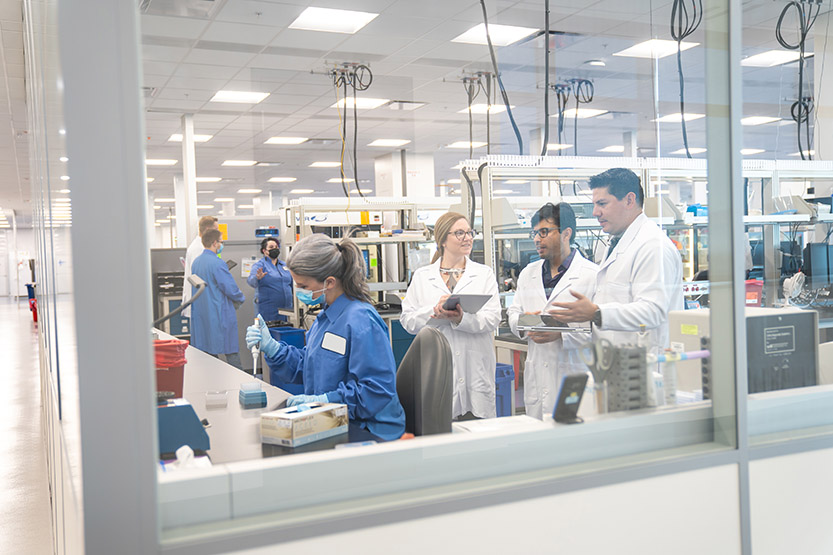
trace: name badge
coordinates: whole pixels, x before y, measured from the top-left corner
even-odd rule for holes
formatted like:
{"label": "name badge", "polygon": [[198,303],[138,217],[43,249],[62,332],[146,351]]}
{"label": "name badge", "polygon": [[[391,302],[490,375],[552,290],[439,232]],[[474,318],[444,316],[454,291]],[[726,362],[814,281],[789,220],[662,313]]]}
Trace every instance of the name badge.
{"label": "name badge", "polygon": [[322,348],[336,353],[342,355],[344,355],[346,351],[346,340],[345,338],[334,334],[330,332],[326,332],[321,343]]}

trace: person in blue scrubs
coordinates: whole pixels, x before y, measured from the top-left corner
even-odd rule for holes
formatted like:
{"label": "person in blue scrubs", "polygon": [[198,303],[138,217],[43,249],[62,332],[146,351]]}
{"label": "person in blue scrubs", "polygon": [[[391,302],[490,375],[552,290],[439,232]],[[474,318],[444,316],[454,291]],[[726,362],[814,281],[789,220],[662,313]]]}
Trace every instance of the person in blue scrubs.
{"label": "person in blue scrubs", "polygon": [[245,301],[245,297],[236,284],[225,262],[218,257],[223,247],[221,239],[223,234],[215,228],[205,232],[201,240],[206,250],[192,262],[191,273],[196,274],[207,283],[206,291],[192,304],[191,327],[191,345],[218,358],[222,354],[226,362],[238,368],[242,368],[239,351],[237,320],[235,310]]}
{"label": "person in blue scrubs", "polygon": [[303,384],[305,394],[290,397],[286,404],[292,406],[315,402],[347,404],[351,425],[356,425],[382,440],[398,439],[405,432],[405,416],[396,391],[396,368],[386,325],[373,307],[365,279],[366,274],[363,256],[355,243],[347,239],[337,243],[324,234],[314,234],[296,243],[287,263],[296,287],[296,296],[307,305],[325,305],[307,334],[307,346],[300,349],[272,338],[262,317],[258,316],[259,324],[247,328],[246,342],[249,348],[259,344],[272,371],[284,382]]}
{"label": "person in blue scrubs", "polygon": [[273,237],[267,237],[261,242],[260,247],[263,258],[257,261],[252,267],[247,280],[248,285],[255,288],[255,310],[267,321],[285,321],[287,317],[279,315],[278,311],[283,308],[288,309],[293,308],[292,291],[292,278],[284,262],[279,260],[280,246],[278,239]]}

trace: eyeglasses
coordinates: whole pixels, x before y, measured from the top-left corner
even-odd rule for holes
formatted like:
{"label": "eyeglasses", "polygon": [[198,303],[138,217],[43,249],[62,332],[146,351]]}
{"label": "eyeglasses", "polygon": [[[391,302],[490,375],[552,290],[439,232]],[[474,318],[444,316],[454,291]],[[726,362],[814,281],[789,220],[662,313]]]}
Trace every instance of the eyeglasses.
{"label": "eyeglasses", "polygon": [[530,238],[534,240],[538,235],[542,238],[546,238],[550,233],[559,231],[559,228],[549,228],[543,227],[536,230],[534,229],[530,231]]}
{"label": "eyeglasses", "polygon": [[464,230],[458,230],[453,232],[449,232],[449,235],[454,235],[459,241],[463,241],[466,236],[467,236],[473,240],[476,234],[474,230],[462,231]]}

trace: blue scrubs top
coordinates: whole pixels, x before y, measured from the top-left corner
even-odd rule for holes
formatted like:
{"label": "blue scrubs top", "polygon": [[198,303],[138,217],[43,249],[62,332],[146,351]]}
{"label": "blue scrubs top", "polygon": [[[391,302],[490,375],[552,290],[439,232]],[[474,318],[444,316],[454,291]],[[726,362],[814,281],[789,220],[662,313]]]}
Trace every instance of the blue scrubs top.
{"label": "blue scrubs top", "polygon": [[[245,297],[236,284],[226,264],[212,250],[206,249],[192,263],[191,272],[206,281],[208,287],[192,306],[191,317],[191,345],[210,354],[227,354],[239,352],[237,318],[232,301],[245,302]],[[192,295],[196,292],[196,288],[192,287]]]}
{"label": "blue scrubs top", "polygon": [[[254,264],[247,279],[247,284],[256,289],[255,302],[256,313],[261,314],[266,321],[273,321],[278,320],[285,321],[286,317],[278,315],[278,310],[282,308],[293,308],[293,299],[292,278],[284,262],[279,260],[274,265],[267,255]],[[256,276],[258,267],[262,269],[267,274],[259,281]]]}
{"label": "blue scrubs top", "polygon": [[386,326],[371,304],[342,295],[320,313],[308,332],[306,347],[300,349],[282,342],[277,355],[266,359],[272,371],[283,381],[289,383],[303,383],[305,395],[326,394],[330,401],[347,404],[350,420],[379,438],[386,440],[398,439],[405,432],[405,415],[396,392],[396,368]]}

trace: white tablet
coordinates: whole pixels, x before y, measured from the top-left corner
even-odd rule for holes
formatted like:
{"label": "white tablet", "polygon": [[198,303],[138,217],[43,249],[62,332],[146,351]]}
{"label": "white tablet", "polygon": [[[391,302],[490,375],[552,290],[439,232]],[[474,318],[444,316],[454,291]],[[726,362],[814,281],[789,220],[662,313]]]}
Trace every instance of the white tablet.
{"label": "white tablet", "polygon": [[483,294],[452,294],[446,301],[443,306],[446,310],[452,310],[459,304],[462,308],[464,312],[471,313],[475,313],[487,303],[491,299],[491,295]]}

